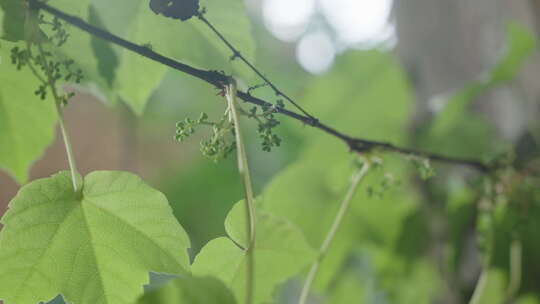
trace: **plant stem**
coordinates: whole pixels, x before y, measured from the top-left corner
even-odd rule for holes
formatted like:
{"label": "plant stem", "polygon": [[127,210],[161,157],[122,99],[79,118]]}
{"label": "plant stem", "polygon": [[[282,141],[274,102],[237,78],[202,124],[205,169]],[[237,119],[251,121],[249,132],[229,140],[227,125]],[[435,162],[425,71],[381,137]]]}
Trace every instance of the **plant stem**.
{"label": "plant stem", "polygon": [[46,85],[50,88],[52,94],[55,101],[55,105],[61,131],[65,147],[73,185],[74,192],[77,192],[80,188],[78,184],[78,173],[72,149],[71,144],[70,138],[67,130],[62,107],[62,100],[59,95],[57,91],[55,82],[49,65],[46,61],[45,53],[41,44],[39,42],[37,46],[42,59],[44,61],[43,64],[45,68],[45,72],[47,77]]}
{"label": "plant stem", "polygon": [[489,274],[489,267],[485,266],[482,271],[479,279],[476,285],[472,296],[470,302],[469,300],[469,304],[479,304],[481,300],[484,293],[488,278]]}
{"label": "plant stem", "polygon": [[310,290],[322,262],[348,210],[353,197],[361,181],[368,171],[370,165],[368,161],[365,161],[362,166],[353,177],[349,188],[348,189],[345,197],[341,203],[340,207],[330,229],[327,234],[325,239],[320,247],[317,259],[313,264],[309,272],[301,292],[300,298],[298,304],[305,304]]}
{"label": "plant stem", "polygon": [[253,193],[246,152],[241,131],[236,98],[237,94],[236,81],[230,76],[230,80],[226,87],[226,95],[228,103],[228,108],[234,124],[236,141],[238,168],[242,179],[245,197],[246,236],[247,234],[246,255],[247,262],[246,273],[246,294],[245,303],[249,304],[253,303],[253,298],[255,286],[254,282],[255,280],[254,272],[255,268],[255,260],[254,253],[256,229],[255,225],[255,208],[253,198]]}
{"label": "plant stem", "polygon": [[[38,0],[28,0],[29,3],[37,9],[41,9],[66,22],[92,35],[166,66],[190,75],[215,86],[219,88],[223,88],[223,84],[226,80],[226,76],[219,72],[198,69],[156,52],[115,35],[109,32],[94,26],[84,21],[78,17],[70,15]],[[359,153],[363,153],[371,150],[377,148],[383,151],[396,153],[404,155],[417,156],[427,158],[434,161],[466,166],[476,169],[485,174],[490,172],[494,168],[478,159],[471,159],[455,157],[396,146],[389,142],[384,142],[352,137],[333,128],[308,115],[304,116],[281,107],[276,107],[276,112],[297,120],[307,125],[311,126],[320,130],[343,141],[351,150]],[[253,96],[245,92],[238,91],[238,97],[244,101],[263,107],[273,107],[272,103]]]}
{"label": "plant stem", "polygon": [[485,246],[484,251],[484,255],[482,263],[482,271],[469,302],[469,304],[479,304],[481,301],[485,292],[486,287],[489,275],[489,271],[494,248],[494,238],[493,209],[497,199],[497,196],[494,190],[495,187],[492,180],[488,180],[485,184],[485,195],[479,202],[478,207],[480,214],[477,221],[484,219],[487,223],[488,227],[486,227],[484,231],[479,231],[477,226],[477,232],[483,235]]}
{"label": "plant stem", "polygon": [[506,299],[507,297],[507,302],[511,302],[518,291],[521,284],[522,266],[522,244],[520,238],[514,238],[511,243],[510,248],[510,275]]}

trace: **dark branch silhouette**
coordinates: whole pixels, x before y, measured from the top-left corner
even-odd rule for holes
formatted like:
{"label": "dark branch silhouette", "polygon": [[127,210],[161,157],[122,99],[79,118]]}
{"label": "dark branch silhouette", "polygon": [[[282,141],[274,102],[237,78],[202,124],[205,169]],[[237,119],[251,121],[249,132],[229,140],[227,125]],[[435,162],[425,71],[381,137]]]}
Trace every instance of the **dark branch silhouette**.
{"label": "dark branch silhouette", "polygon": [[[293,112],[282,107],[276,107],[271,103],[253,96],[243,91],[238,91],[238,97],[247,102],[257,105],[267,107],[273,107],[276,112],[287,116],[302,122],[307,125],[317,128],[345,142],[351,150],[360,153],[368,152],[373,149],[378,149],[382,151],[398,153],[404,155],[425,158],[435,161],[468,166],[486,173],[492,169],[490,166],[479,160],[453,157],[449,156],[396,146],[390,143],[351,137],[338,131],[314,118],[310,114],[304,115]],[[89,24],[80,18],[65,13],[57,9],[37,0],[28,0],[33,9],[41,9],[90,34],[129,50],[147,58],[200,79],[222,90],[228,81],[227,76],[219,72],[198,69],[178,61],[155,52],[149,48],[139,45],[121,38],[109,32]],[[267,81],[268,85],[280,92],[274,85]],[[287,98],[283,93],[278,94]]]}

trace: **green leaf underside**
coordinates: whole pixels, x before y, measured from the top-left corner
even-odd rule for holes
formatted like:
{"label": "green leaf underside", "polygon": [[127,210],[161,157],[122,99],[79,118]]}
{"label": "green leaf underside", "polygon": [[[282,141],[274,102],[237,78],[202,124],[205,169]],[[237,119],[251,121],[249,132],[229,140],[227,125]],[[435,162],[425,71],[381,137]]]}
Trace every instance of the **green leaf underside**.
{"label": "green leaf underside", "polygon": [[[260,211],[257,217],[257,234],[255,250],[255,303],[261,303],[271,299],[272,293],[276,286],[308,267],[315,257],[315,251],[310,248],[302,234],[293,224],[286,220]],[[193,273],[197,275],[211,275],[220,279],[233,290],[237,300],[241,303],[244,297],[245,279],[245,252],[240,246],[245,247],[246,242],[245,235],[245,225],[244,202],[242,201],[235,205],[228,215],[225,226],[228,234],[232,239],[221,237],[210,241],[197,256],[192,266]]]}
{"label": "green leaf underside", "polygon": [[23,187],[10,203],[8,211],[0,222],[5,226],[0,233],[0,297],[7,304],[39,303],[50,299],[61,293],[69,303],[133,303],[143,292],[142,285],[148,281],[148,271],[182,274],[188,272],[188,260],[187,251],[189,240],[185,232],[175,219],[164,195],[148,186],[139,178],[131,173],[106,171],[97,171],[85,176],[82,193],[73,193],[69,172],[63,172],[48,178],[37,180]]}
{"label": "green leaf underside", "polygon": [[[136,0],[111,3],[105,0],[83,0],[79,1],[51,0],[49,4],[69,14],[77,16],[126,39],[142,45],[147,45],[156,51],[193,65],[206,69],[221,70],[247,78],[253,77],[253,73],[238,60],[230,61],[231,51],[200,21],[195,18],[187,22],[169,19],[153,13],[149,8],[147,0]],[[56,51],[61,55],[72,58],[83,71],[85,76],[85,85],[93,90],[97,87],[102,91],[110,103],[114,103],[117,96],[124,101],[138,114],[142,114],[148,100],[152,93],[162,80],[168,68],[141,56],[115,46],[111,48],[105,43],[92,38],[90,34],[81,31],[75,27],[68,25],[67,29],[70,35],[67,43]],[[207,8],[207,17],[233,45],[237,47],[248,60],[254,62],[255,46],[251,33],[250,24],[242,1],[238,0],[230,1],[209,0],[200,2],[202,6]],[[24,11],[19,4],[19,0],[1,0],[2,15],[2,38],[16,41],[24,39]],[[102,58],[103,54],[107,54],[107,58]],[[21,26],[14,26],[21,22]]]}
{"label": "green leaf underside", "polygon": [[1,40],[0,48],[0,168],[4,169],[14,177],[16,181],[22,184],[27,180],[29,167],[43,154],[47,146],[53,141],[56,122],[56,115],[52,98],[42,100],[32,92],[41,84],[26,67],[19,71],[11,64],[10,51],[12,47],[22,45],[18,43],[11,43]]}
{"label": "green leaf underside", "polygon": [[[109,44],[71,25],[66,24],[65,28],[69,34],[69,38],[65,44],[54,49],[55,54],[62,58],[74,60],[76,67],[82,70],[84,77],[81,85],[95,95],[103,99],[108,104],[114,104],[115,100],[114,98],[115,94],[112,90],[111,86],[113,71],[111,70],[103,72],[103,64],[109,64],[111,69],[116,68],[114,60],[110,53]],[[71,15],[78,16],[94,25],[101,27],[100,17],[93,14],[89,6],[90,0],[73,1],[69,0],[52,0],[47,3]],[[103,58],[97,56],[105,54],[111,57]],[[50,27],[42,26],[45,31],[50,30]],[[53,17],[43,12],[46,18],[51,18]]]}
{"label": "green leaf underside", "polygon": [[[252,75],[238,62],[228,63],[231,53],[214,34],[209,32],[205,25],[195,18],[186,22],[170,19],[155,14],[149,9],[147,0],[137,0],[111,3],[105,0],[93,0],[92,4],[103,25],[110,31],[126,39],[142,45],[146,45],[155,51],[193,65],[208,69],[225,70],[230,73],[235,72],[248,77]],[[119,58],[119,65],[116,71],[114,87],[120,98],[124,100],[137,114],[142,114],[149,98],[154,90],[162,80],[168,68],[160,64],[128,51],[115,48]],[[203,3],[208,10],[207,16],[231,42],[237,46],[248,59],[253,60],[255,47],[251,36],[249,22],[241,0],[228,1],[210,0]]]}
{"label": "green leaf underside", "polygon": [[173,279],[159,288],[149,292],[139,299],[138,304],[222,304],[236,304],[234,296],[230,290],[226,287],[222,281],[212,277],[200,277],[184,276],[182,277]]}

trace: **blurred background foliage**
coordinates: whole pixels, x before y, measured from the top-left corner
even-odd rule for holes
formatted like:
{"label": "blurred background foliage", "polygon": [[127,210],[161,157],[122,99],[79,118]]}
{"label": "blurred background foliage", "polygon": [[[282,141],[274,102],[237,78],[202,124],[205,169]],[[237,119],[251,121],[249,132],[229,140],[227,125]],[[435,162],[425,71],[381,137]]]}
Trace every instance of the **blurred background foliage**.
{"label": "blurred background foliage", "polygon": [[[207,0],[208,16],[228,38],[274,82],[320,120],[349,135],[458,156],[490,160],[509,154],[515,169],[504,175],[500,202],[489,213],[486,225],[482,221],[486,212],[482,208],[483,184],[478,173],[468,168],[435,164],[436,176],[424,182],[410,160],[394,155],[384,155],[384,164],[375,170],[361,187],[315,282],[312,303],[464,303],[470,299],[483,270],[485,291],[477,303],[540,303],[540,157],[540,62],[536,43],[540,27],[540,5],[539,1],[431,0],[402,1],[263,0],[229,1]],[[73,33],[60,52],[75,59],[88,80],[79,87],[70,87],[79,93],[65,111],[81,173],[102,169],[134,171],[167,196],[176,216],[191,237],[192,257],[211,240],[226,235],[224,221],[230,209],[243,196],[233,156],[215,163],[199,154],[199,141],[210,132],[202,128],[184,143],[174,142],[175,123],[187,117],[196,118],[202,111],[215,118],[223,112],[226,103],[216,90],[198,81],[71,29]],[[347,188],[355,156],[337,139],[281,116],[277,132],[284,141],[270,153],[262,152],[254,123],[246,134],[254,184],[261,210],[284,218],[297,225],[311,247],[319,248]],[[182,24],[154,16],[147,8],[147,1],[123,1],[121,5],[102,0],[82,1],[52,0],[48,2],[119,35],[202,68],[225,71],[239,76],[244,89],[259,82],[238,60],[229,61],[229,52],[199,23],[193,20]],[[67,167],[59,135],[30,171],[30,180],[47,176]],[[0,215],[25,179],[26,167],[6,168],[10,174],[0,173]],[[302,283],[301,276],[286,281],[273,294],[275,303],[294,303]],[[511,244],[520,243],[522,276],[513,292],[507,286],[517,283],[512,279]],[[488,267],[482,270],[485,252],[481,242],[487,238],[493,241]],[[252,94],[268,100],[277,100],[272,90],[262,87]],[[0,22],[7,21],[10,1],[3,1]],[[208,286],[224,293],[213,281],[207,281]],[[0,147],[0,160],[11,152]],[[28,165],[38,158],[35,153],[28,155]],[[2,57],[2,73],[9,63]],[[3,37],[15,35],[4,28]]]}

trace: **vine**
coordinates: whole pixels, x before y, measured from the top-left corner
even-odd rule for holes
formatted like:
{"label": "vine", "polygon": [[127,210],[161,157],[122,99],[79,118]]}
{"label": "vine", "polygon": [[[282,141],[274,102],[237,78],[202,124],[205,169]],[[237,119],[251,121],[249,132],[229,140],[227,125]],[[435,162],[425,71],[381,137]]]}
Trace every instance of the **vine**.
{"label": "vine", "polygon": [[236,81],[231,77],[226,87],[226,96],[228,104],[227,112],[234,127],[234,131],[236,140],[238,169],[242,180],[244,191],[245,213],[246,231],[247,245],[245,249],[247,261],[246,265],[246,290],[245,303],[249,304],[253,303],[255,283],[255,264],[256,228],[256,214],[251,180],[248,163],[247,154],[245,148],[240,122],[236,96],[237,96]]}
{"label": "vine", "polygon": [[[400,154],[417,168],[423,180],[436,176],[431,162],[443,162],[470,167],[479,170],[485,182],[484,193],[477,205],[479,213],[477,227],[482,256],[482,271],[469,303],[479,304],[485,294],[489,271],[496,250],[495,233],[496,228],[495,207],[506,205],[517,186],[505,184],[519,174],[512,171],[512,163],[507,160],[496,159],[488,163],[475,159],[466,159],[396,146],[392,143],[356,138],[338,131],[308,112],[280,89],[251,62],[206,17],[206,8],[200,8],[198,0],[150,0],[150,8],[154,13],[185,22],[193,17],[207,26],[232,53],[231,60],[239,59],[264,82],[251,87],[245,92],[238,90],[236,80],[223,72],[199,69],[155,52],[150,43],[138,45],[51,6],[46,1],[28,0],[29,8],[25,12],[26,47],[15,46],[11,50],[11,60],[17,69],[28,68],[40,83],[33,93],[42,100],[52,94],[68,161],[72,187],[75,192],[82,191],[83,183],[79,176],[64,116],[64,110],[75,93],[60,93],[59,85],[62,80],[80,83],[83,78],[82,72],[73,60],[56,55],[55,50],[67,42],[70,34],[64,29],[64,23],[70,24],[92,35],[159,63],[202,80],[216,87],[227,102],[225,112],[215,121],[203,112],[197,119],[187,118],[176,123],[176,141],[183,141],[202,127],[211,128],[211,135],[200,142],[202,154],[215,160],[221,159],[236,150],[237,166],[243,187],[244,221],[245,244],[239,245],[239,233],[234,225],[226,222],[226,229],[232,243],[217,239],[211,246],[221,245],[236,254],[235,267],[245,262],[244,304],[258,303],[259,281],[256,275],[256,256],[259,243],[258,237],[286,226],[286,233],[297,234],[294,244],[280,243],[294,247],[293,251],[309,256],[311,248],[294,227],[283,219],[268,215],[258,220],[243,133],[246,128],[241,123],[241,116],[255,120],[263,151],[268,152],[281,145],[281,139],[274,131],[280,123],[275,114],[281,114],[318,129],[339,139],[360,156],[361,160],[329,229],[313,259],[299,298],[299,304],[306,304],[313,283],[351,205],[354,196],[366,175],[383,162],[373,154],[385,152]],[[100,273],[97,244],[106,248],[112,247],[102,230],[90,225],[87,207],[109,216],[110,232],[125,252],[134,249],[120,241],[122,236],[117,230],[129,230],[138,237],[136,245],[147,245],[153,249],[142,253],[150,255],[158,252],[162,264],[143,265],[121,280],[127,287],[140,286],[142,273],[148,268],[168,271],[164,265],[171,266],[175,275],[188,274],[189,279],[198,280],[195,273],[204,273],[204,265],[190,273],[188,258],[186,248],[190,245],[184,231],[175,222],[164,198],[129,174],[100,172],[103,177],[99,186],[89,190],[92,201],[86,198],[85,204],[71,204],[85,200],[83,195],[63,194],[50,200],[47,193],[62,190],[64,175],[60,174],[49,179],[32,183],[22,189],[22,193],[34,192],[44,196],[38,199],[54,202],[64,209],[58,214],[77,215],[76,223],[90,241],[90,255],[94,255],[95,268],[86,273]],[[21,223],[31,222],[22,212],[32,208],[30,195],[22,195],[14,199],[14,211],[6,217],[7,228],[0,240],[8,252],[5,256],[10,258],[31,247],[26,243],[17,243],[22,229],[17,229],[17,220],[23,214]],[[521,231],[514,227],[509,249],[509,281],[505,296],[507,301],[513,301],[521,288],[523,248]],[[124,194],[118,199],[123,210],[132,205],[151,209],[147,218],[143,215],[121,217],[107,204],[118,193]],[[367,196],[382,198],[384,192],[397,183],[392,174],[385,174],[378,186],[366,186]],[[35,234],[40,238],[54,242],[57,234],[64,232],[59,228],[65,218],[58,223],[44,217],[35,225],[54,226],[53,233]],[[253,90],[266,86],[272,89],[278,99],[272,103],[252,95]],[[166,217],[166,224],[156,224],[157,229],[145,227],[155,234],[148,236],[136,227],[141,223],[155,222],[155,214]],[[212,292],[219,290],[235,301],[228,288],[215,282],[197,281]],[[70,302],[73,297],[73,290],[62,282],[53,284],[59,293],[70,293]],[[83,245],[66,242],[76,260]],[[268,221],[266,229],[257,229],[259,222]],[[294,106],[297,112],[286,109],[285,101]],[[100,281],[104,300],[107,296],[103,281]],[[50,20],[41,15],[42,10],[53,16]],[[39,255],[38,265],[47,254],[46,250]],[[246,109],[239,99],[254,105]],[[203,265],[205,256],[201,254],[196,257]],[[11,298],[24,301],[23,296],[17,294]],[[162,239],[175,240],[169,244],[160,243]],[[101,196],[113,195],[107,199],[100,200]],[[288,276],[282,276],[274,280],[285,280]],[[123,262],[117,258],[111,265]],[[43,33],[41,26],[48,29],[47,34]],[[235,214],[231,214],[231,222],[235,220]],[[92,228],[99,232],[93,235]],[[132,296],[140,295],[133,291]],[[239,248],[243,255],[237,254]],[[94,243],[94,237],[100,239]]]}
{"label": "vine", "polygon": [[[160,54],[146,47],[135,44],[97,27],[91,25],[79,18],[65,13],[43,2],[36,0],[29,0],[30,4],[37,9],[41,9],[87,32],[92,35],[105,40],[150,59],[200,79],[222,90],[227,82],[227,77],[219,72],[198,69],[173,59]],[[444,155],[400,147],[394,145],[390,143],[351,137],[338,131],[316,119],[293,112],[281,107],[276,107],[276,112],[285,115],[302,122],[307,125],[317,128],[329,134],[342,140],[353,151],[360,153],[367,152],[373,150],[393,152],[407,156],[412,156],[429,159],[435,161],[450,163],[472,167],[485,173],[492,170],[492,166],[478,160],[458,158]],[[245,101],[263,107],[271,108],[273,104],[253,96],[245,92],[238,91],[238,97]]]}

